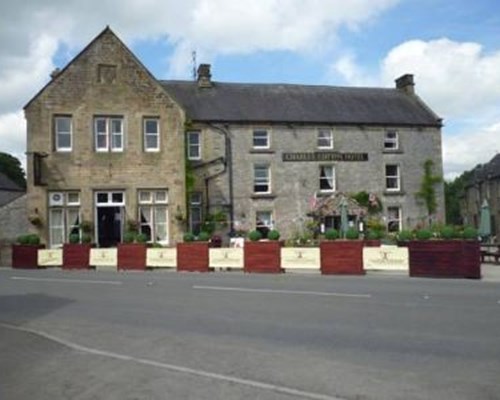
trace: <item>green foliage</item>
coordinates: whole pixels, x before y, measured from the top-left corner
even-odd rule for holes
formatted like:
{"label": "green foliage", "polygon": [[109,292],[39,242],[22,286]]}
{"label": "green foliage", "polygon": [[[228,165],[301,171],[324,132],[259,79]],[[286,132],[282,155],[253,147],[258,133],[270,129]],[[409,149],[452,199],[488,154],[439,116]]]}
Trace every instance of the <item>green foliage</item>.
{"label": "green foliage", "polygon": [[350,196],[355,200],[356,200],[359,205],[367,209],[369,214],[376,214],[382,212],[382,204],[379,198],[374,195],[370,196],[369,192],[363,191],[359,191],[361,192],[356,193]]}
{"label": "green foliage", "polygon": [[92,239],[92,236],[88,233],[83,233],[81,238],[81,242],[87,244],[91,243]]}
{"label": "green foliage", "polygon": [[93,228],[92,223],[89,221],[83,221],[80,223],[80,227],[82,231],[82,232],[87,233],[91,233]]}
{"label": "green foliage", "polygon": [[76,244],[80,242],[80,235],[77,233],[72,233],[74,234],[70,234],[69,239],[69,243],[74,244]]}
{"label": "green foliage", "polygon": [[427,210],[428,215],[429,219],[435,212],[437,208],[436,190],[435,187],[438,183],[442,182],[442,177],[437,175],[433,175],[434,162],[429,159],[424,162],[423,169],[424,167],[424,172],[421,183],[420,190],[416,193],[416,197],[423,201]]}
{"label": "green foliage", "polygon": [[455,231],[454,227],[450,226],[444,226],[440,231],[440,237],[443,239],[452,239],[456,237],[457,237],[456,231]]}
{"label": "green foliage", "polygon": [[262,233],[261,235],[260,231],[254,230],[248,234],[248,239],[249,237],[250,241],[259,241],[262,237]]}
{"label": "green foliage", "polygon": [[201,231],[198,236],[197,239],[199,241],[209,241],[211,236],[211,233],[205,231]]}
{"label": "green foliage", "polygon": [[335,240],[339,238],[339,232],[335,229],[328,229],[325,233],[325,238],[328,240]]}
{"label": "green foliage", "polygon": [[345,237],[346,235],[346,239],[353,240],[358,239],[359,237],[359,232],[357,229],[353,228],[349,228],[346,232]]}
{"label": "green foliage", "polygon": [[428,240],[432,238],[433,236],[433,234],[431,230],[427,229],[419,229],[421,230],[417,230],[415,235],[417,240]]}
{"label": "green foliage", "polygon": [[402,241],[409,241],[413,239],[413,235],[411,231],[407,230],[403,230],[399,232],[398,231],[396,238],[397,236],[397,240]]}
{"label": "green foliage", "polygon": [[18,237],[17,240],[18,243],[24,245],[39,245],[40,243],[40,237],[36,234],[26,234]]}
{"label": "green foliage", "polygon": [[130,231],[130,230],[126,232],[125,232],[123,236],[123,243],[133,243],[136,239],[137,233],[134,231]]}
{"label": "green foliage", "polygon": [[279,231],[275,230],[270,230],[267,236],[267,237],[269,240],[273,240],[274,241],[279,240],[280,236],[280,235]]}
{"label": "green foliage", "polygon": [[186,232],[183,236],[183,241],[186,242],[193,242],[195,239],[195,235],[191,232]]}
{"label": "green foliage", "polygon": [[26,188],[26,182],[25,173],[23,169],[20,161],[15,157],[7,153],[0,152],[0,172],[7,176],[11,180],[15,183],[22,188]]}
{"label": "green foliage", "polygon": [[126,226],[127,224],[127,232],[137,233],[138,231],[138,227],[139,225],[137,221],[133,220],[128,220]]}
{"label": "green foliage", "polygon": [[378,240],[382,239],[384,235],[383,231],[379,230],[368,230],[366,237],[367,239],[372,240]]}
{"label": "green foliage", "polygon": [[140,233],[136,235],[135,239],[137,243],[145,243],[149,240],[148,239],[147,235],[143,233]]}
{"label": "green foliage", "polygon": [[464,228],[463,233],[463,238],[467,240],[477,240],[478,238],[478,232],[474,227],[468,226]]}

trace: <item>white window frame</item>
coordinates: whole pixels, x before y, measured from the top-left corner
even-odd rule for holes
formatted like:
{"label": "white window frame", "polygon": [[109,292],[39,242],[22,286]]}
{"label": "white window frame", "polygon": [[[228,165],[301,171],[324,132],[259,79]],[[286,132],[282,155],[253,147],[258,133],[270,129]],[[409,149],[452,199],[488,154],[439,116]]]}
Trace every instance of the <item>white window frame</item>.
{"label": "white window frame", "polygon": [[[385,167],[385,185],[386,191],[396,192],[401,191],[401,172],[400,165],[396,164],[386,164]],[[396,175],[388,175],[388,170],[386,170],[390,167],[396,167]],[[392,180],[396,182],[396,187],[389,187],[389,183],[388,185],[389,180]]]}
{"label": "white window frame", "polygon": [[[148,227],[151,235],[149,242],[152,243],[168,244],[169,240],[169,220],[168,197],[168,191],[164,189],[142,189],[138,191],[138,214],[139,228],[140,232],[143,232],[143,228]],[[158,226],[165,226],[165,238],[161,240],[157,240]],[[165,211],[165,221],[159,221],[157,215],[160,209]],[[149,215],[148,221],[143,222],[141,217],[147,208]],[[148,192],[147,200],[141,200],[142,195]],[[164,199],[159,199],[158,195],[160,191],[164,194]]]}
{"label": "white window frame", "polygon": [[[328,149],[330,150],[334,148],[334,142],[333,133],[332,129],[326,128],[319,128],[317,131],[317,145],[318,149]],[[320,139],[324,139],[328,140],[329,143],[326,145],[321,145],[320,143]],[[326,133],[329,135],[326,137],[319,137],[324,134]]]}
{"label": "white window frame", "polygon": [[[195,131],[188,131],[187,134],[187,155],[189,160],[201,160],[201,131],[197,131],[193,130]],[[198,143],[192,143],[191,138],[192,136],[196,136],[197,138]],[[197,149],[197,155],[191,155],[191,149]]]}
{"label": "white window frame", "polygon": [[[402,227],[402,211],[400,206],[388,206],[387,209],[387,228],[388,232],[397,232],[401,231]],[[397,230],[391,230],[390,228],[390,224],[397,222],[398,229]],[[392,218],[391,215],[391,210],[397,210],[397,218]]]}
{"label": "white window frame", "polygon": [[[394,151],[399,150],[399,135],[397,131],[393,130],[390,130],[385,132],[384,137],[384,150],[390,151]],[[394,137],[388,137],[392,135],[394,135]]]}
{"label": "white window frame", "polygon": [[[115,190],[117,191],[96,191],[95,194],[95,203],[97,207],[108,206],[115,207],[113,206],[120,207],[125,206],[126,204],[125,197],[125,193],[122,191]],[[122,202],[114,201],[112,196],[116,194],[120,194],[122,197]],[[104,202],[98,200],[99,196],[99,194],[106,194],[107,196],[107,200],[108,201]]]}
{"label": "white window frame", "polygon": [[[55,143],[55,147],[57,152],[72,152],[73,136],[73,132],[72,134],[73,128],[72,117],[67,115],[60,115],[54,117],[54,121]],[[69,120],[69,132],[59,130],[59,126],[58,121],[61,120]],[[69,143],[70,141],[69,147],[62,146],[59,144],[60,140],[60,135],[69,135]]]}
{"label": "white window frame", "polygon": [[[319,168],[319,191],[323,193],[331,193],[336,191],[336,170],[335,165],[320,165]],[[328,176],[322,176],[322,170],[326,168],[330,168],[331,170],[332,178],[331,176],[332,181],[331,184],[332,188],[330,189],[322,189],[321,186],[321,182],[324,180],[328,180]]]}
{"label": "white window frame", "polygon": [[[148,117],[143,119],[143,136],[144,150],[147,152],[160,152],[160,122],[159,118],[155,117]],[[156,132],[148,132],[147,129],[148,123],[155,122],[156,124]],[[156,147],[148,147],[148,138],[153,136],[156,140]]]}
{"label": "white window frame", "polygon": [[[271,230],[274,228],[273,212],[269,210],[257,210],[255,216],[255,224],[256,230],[259,230],[259,228],[267,228],[269,232]],[[262,218],[262,215],[266,215],[270,218]],[[260,225],[257,221],[261,221]]]}
{"label": "white window frame", "polygon": [[[117,116],[110,117],[102,116],[95,116],[94,119],[94,146],[96,152],[123,152],[124,148],[125,135],[124,132],[125,129],[124,124],[124,118]],[[105,121],[105,131],[98,131],[98,121]],[[114,122],[118,121],[120,122],[120,132],[113,132]],[[105,138],[105,146],[99,146],[98,139],[100,136]],[[120,146],[115,146],[115,141],[118,136],[121,142]]]}
{"label": "white window frame", "polygon": [[[69,242],[69,237],[72,231],[76,228],[81,236],[81,231],[79,227],[81,220],[80,197],[80,193],[72,191],[70,192],[62,192],[63,198],[63,204],[56,206],[49,206],[49,240],[50,248],[60,248],[65,243]],[[62,225],[54,226],[53,212],[58,212],[62,213]],[[60,243],[54,241],[54,231],[58,229],[63,241]],[[73,224],[70,218],[70,213],[76,211],[78,215],[77,224]],[[69,194],[78,194],[78,201],[69,202]],[[48,192],[50,197],[52,192]]]}
{"label": "white window frame", "polygon": [[[191,232],[197,234],[201,230],[203,219],[203,206],[202,208],[203,201],[202,192],[192,192],[189,197],[190,206],[189,221],[189,225]],[[194,210],[199,213],[199,221],[193,220]]]}
{"label": "white window frame", "polygon": [[[271,173],[270,166],[266,164],[255,164],[253,168],[253,192],[256,194],[267,194],[271,193]],[[266,176],[262,177],[257,177],[257,170],[266,171]],[[267,184],[267,190],[256,190],[256,186],[263,186]]]}
{"label": "white window frame", "polygon": [[[252,145],[254,149],[269,149],[270,147],[270,135],[268,130],[263,128],[257,128],[253,130],[252,137]],[[265,144],[262,145],[256,144],[256,140],[264,140]]]}

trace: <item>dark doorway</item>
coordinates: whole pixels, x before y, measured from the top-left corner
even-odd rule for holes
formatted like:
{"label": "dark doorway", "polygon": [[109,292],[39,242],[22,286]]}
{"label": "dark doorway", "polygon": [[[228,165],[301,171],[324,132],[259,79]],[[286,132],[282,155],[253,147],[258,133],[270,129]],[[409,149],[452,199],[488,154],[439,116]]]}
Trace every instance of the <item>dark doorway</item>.
{"label": "dark doorway", "polygon": [[98,241],[99,247],[114,247],[121,241],[122,225],[122,207],[97,207],[98,235]]}

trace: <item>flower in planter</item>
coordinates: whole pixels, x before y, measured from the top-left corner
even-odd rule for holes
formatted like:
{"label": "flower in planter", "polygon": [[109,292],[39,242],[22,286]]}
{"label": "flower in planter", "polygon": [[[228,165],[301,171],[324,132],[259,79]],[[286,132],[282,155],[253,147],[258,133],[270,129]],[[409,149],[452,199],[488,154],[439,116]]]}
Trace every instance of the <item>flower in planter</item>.
{"label": "flower in planter", "polygon": [[433,236],[433,232],[428,229],[418,229],[415,235],[416,239],[421,240],[430,240]]}
{"label": "flower in planter", "polygon": [[328,240],[335,240],[339,238],[339,232],[335,229],[328,229],[325,233],[325,238]]}
{"label": "flower in planter", "polygon": [[195,236],[192,232],[188,232],[183,235],[183,241],[186,242],[193,242],[195,240]]}
{"label": "flower in planter", "polygon": [[452,239],[457,238],[457,233],[453,227],[451,226],[445,226],[441,228],[440,233],[440,237],[443,239]]}
{"label": "flower in planter", "polygon": [[201,231],[198,236],[197,239],[197,241],[209,241],[211,236],[211,234],[207,232],[203,231]]}
{"label": "flower in planter", "polygon": [[378,240],[382,239],[384,235],[383,231],[377,230],[369,230],[366,235],[366,239],[371,240]]}
{"label": "flower in planter", "polygon": [[463,233],[462,235],[464,239],[469,240],[477,240],[479,235],[478,236],[478,232],[474,227],[468,226],[464,228]]}
{"label": "flower in planter", "polygon": [[18,237],[17,240],[18,243],[24,245],[39,245],[40,243],[40,237],[36,234],[26,234]]}
{"label": "flower in planter", "polygon": [[69,239],[69,243],[74,244],[76,244],[80,242],[80,235],[77,233],[72,233],[74,234],[70,234]]}
{"label": "flower in planter", "polygon": [[250,241],[259,241],[262,237],[262,233],[256,230],[252,230],[248,235],[248,239],[249,237]]}
{"label": "flower in planter", "polygon": [[124,233],[123,238],[123,242],[126,243],[132,243],[136,240],[136,236],[137,236],[136,232],[132,231],[128,231]]}
{"label": "flower in planter", "polygon": [[345,237],[347,238],[345,239],[354,240],[359,239],[359,232],[358,230],[353,228],[349,228],[346,232]]}
{"label": "flower in planter", "polygon": [[270,230],[267,236],[267,237],[269,240],[273,240],[274,241],[279,240],[280,236],[280,235],[279,231],[275,230]]}
{"label": "flower in planter", "polygon": [[408,230],[400,230],[402,231],[398,232],[396,236],[397,240],[402,241],[408,241],[412,240],[413,236],[412,232]]}

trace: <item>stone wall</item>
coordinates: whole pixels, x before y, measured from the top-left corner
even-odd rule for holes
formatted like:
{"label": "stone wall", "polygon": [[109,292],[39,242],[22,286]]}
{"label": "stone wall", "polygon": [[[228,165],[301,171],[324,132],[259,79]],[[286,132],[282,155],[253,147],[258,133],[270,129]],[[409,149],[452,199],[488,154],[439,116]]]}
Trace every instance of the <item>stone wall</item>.
{"label": "stone wall", "polygon": [[17,237],[28,232],[32,227],[27,220],[26,205],[27,197],[24,195],[0,208],[0,267],[11,266],[11,244],[15,242]]}

